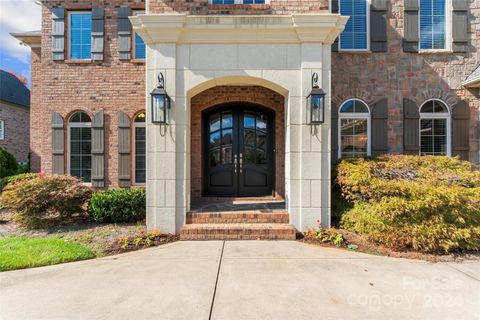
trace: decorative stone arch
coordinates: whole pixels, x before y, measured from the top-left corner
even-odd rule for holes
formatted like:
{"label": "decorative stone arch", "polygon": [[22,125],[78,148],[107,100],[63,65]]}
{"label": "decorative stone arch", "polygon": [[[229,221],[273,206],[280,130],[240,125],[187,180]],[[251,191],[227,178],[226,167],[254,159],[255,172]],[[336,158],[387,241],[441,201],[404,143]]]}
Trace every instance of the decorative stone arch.
{"label": "decorative stone arch", "polygon": [[190,110],[191,128],[190,132],[191,148],[190,170],[191,178],[191,197],[194,201],[202,196],[203,174],[204,157],[203,156],[203,142],[202,115],[203,111],[219,105],[235,102],[257,104],[274,111],[275,115],[275,182],[274,187],[275,197],[281,199],[285,198],[285,126],[284,122],[285,116],[285,97],[278,92],[266,87],[255,85],[221,85],[210,87],[194,95],[190,100]]}

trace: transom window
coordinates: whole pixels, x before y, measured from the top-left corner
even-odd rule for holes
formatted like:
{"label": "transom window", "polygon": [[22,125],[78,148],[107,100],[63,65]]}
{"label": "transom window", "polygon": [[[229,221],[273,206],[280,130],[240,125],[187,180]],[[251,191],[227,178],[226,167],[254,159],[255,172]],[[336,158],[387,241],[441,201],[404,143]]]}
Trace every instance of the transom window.
{"label": "transom window", "polygon": [[69,14],[70,29],[69,27],[70,33],[69,41],[70,45],[70,59],[75,59],[79,60],[86,59],[91,59],[91,39],[92,21],[92,17],[91,12],[73,12]]}
{"label": "transom window", "polygon": [[[142,38],[136,33],[134,35],[134,58],[137,59],[145,59],[146,57],[146,47],[144,42]],[[136,13],[135,11],[135,15],[143,14],[144,12],[137,11]]]}
{"label": "transom window", "polygon": [[266,2],[266,0],[209,0],[209,3],[214,4],[265,4]]}
{"label": "transom window", "polygon": [[146,137],[145,118],[145,114],[146,113],[142,112],[135,117],[134,122],[134,180],[135,184],[144,184],[146,181]]}
{"label": "transom window", "polygon": [[351,99],[343,103],[339,109],[339,157],[364,157],[370,155],[370,112],[368,106],[363,101],[356,99]]}
{"label": "transom window", "polygon": [[429,100],[422,105],[420,109],[420,155],[438,155],[443,156],[451,154],[450,145],[450,113],[447,106],[442,101],[436,100]]}
{"label": "transom window", "polygon": [[91,119],[85,112],[77,112],[70,117],[68,125],[68,141],[69,139],[68,148],[69,152],[68,161],[69,174],[79,178],[86,182],[91,182],[91,162],[92,154],[91,156],[92,138]]}
{"label": "transom window", "polygon": [[419,20],[420,32],[420,50],[445,49],[447,48],[446,42],[447,12],[447,0],[420,0]]}
{"label": "transom window", "polygon": [[347,50],[351,51],[360,50],[369,50],[368,39],[369,25],[368,21],[369,17],[369,0],[339,0],[339,10],[341,15],[350,16],[344,30],[340,35],[339,40],[339,46],[340,50]]}

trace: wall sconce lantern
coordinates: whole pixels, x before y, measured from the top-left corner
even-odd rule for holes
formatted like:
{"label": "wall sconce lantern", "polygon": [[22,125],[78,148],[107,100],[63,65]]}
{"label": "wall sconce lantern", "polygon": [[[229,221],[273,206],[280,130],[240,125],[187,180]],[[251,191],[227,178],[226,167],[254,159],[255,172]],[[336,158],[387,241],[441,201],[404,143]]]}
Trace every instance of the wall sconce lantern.
{"label": "wall sconce lantern", "polygon": [[312,79],[312,90],[307,99],[307,105],[310,109],[310,124],[313,125],[323,124],[325,115],[325,97],[326,93],[318,86],[318,74],[313,72]]}
{"label": "wall sconce lantern", "polygon": [[158,85],[151,93],[152,123],[168,124],[168,114],[170,107],[170,98],[165,90],[164,85],[164,77],[162,73],[159,73],[158,78]]}

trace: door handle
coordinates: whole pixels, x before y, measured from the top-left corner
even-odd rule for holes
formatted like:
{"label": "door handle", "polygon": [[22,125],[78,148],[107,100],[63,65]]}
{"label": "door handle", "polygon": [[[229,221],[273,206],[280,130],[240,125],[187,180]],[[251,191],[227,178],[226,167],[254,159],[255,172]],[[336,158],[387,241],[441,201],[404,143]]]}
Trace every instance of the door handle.
{"label": "door handle", "polygon": [[237,171],[237,154],[234,154],[234,172],[236,175]]}
{"label": "door handle", "polygon": [[240,173],[242,173],[243,165],[243,155],[241,152],[239,158],[239,164],[240,168],[239,169]]}

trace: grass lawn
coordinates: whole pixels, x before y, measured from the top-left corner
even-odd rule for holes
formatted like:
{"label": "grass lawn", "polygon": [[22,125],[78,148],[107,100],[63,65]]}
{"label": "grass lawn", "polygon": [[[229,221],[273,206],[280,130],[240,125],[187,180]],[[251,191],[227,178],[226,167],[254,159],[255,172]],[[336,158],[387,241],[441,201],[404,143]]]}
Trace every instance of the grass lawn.
{"label": "grass lawn", "polygon": [[11,238],[0,238],[0,271],[4,271],[31,267],[35,267],[94,258],[95,254],[88,248],[77,243],[68,242],[57,238],[39,238],[13,237]]}

